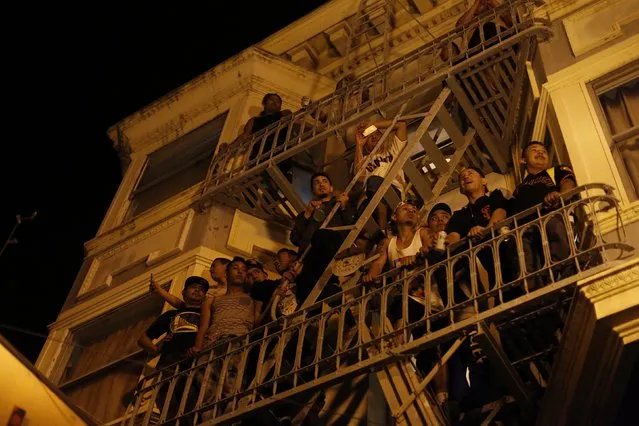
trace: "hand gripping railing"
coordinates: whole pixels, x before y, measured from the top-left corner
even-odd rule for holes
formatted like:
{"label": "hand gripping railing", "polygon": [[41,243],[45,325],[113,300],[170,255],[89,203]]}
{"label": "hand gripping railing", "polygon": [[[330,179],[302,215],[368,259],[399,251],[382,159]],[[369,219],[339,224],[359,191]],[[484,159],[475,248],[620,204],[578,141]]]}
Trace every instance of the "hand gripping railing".
{"label": "hand gripping railing", "polygon": [[[344,85],[330,95],[313,102],[308,106],[253,134],[244,140],[234,142],[212,160],[203,190],[203,197],[264,170],[270,165],[275,165],[327,138],[339,129],[365,119],[378,109],[396,104],[427,88],[437,86],[445,79],[492,55],[498,55],[503,50],[532,37],[548,37],[551,33],[545,20],[535,18],[533,14],[534,3],[526,0],[510,1],[474,19],[469,23],[431,41],[419,48]],[[475,30],[503,15],[509,16],[513,25],[504,29],[499,28],[495,36],[487,38],[481,30],[478,44],[469,49],[464,43]],[[461,46],[460,52],[455,55],[452,49],[453,44]],[[442,51],[448,51],[448,55],[442,55]]]}
{"label": "hand gripping railing", "polygon": [[[476,328],[481,321],[495,322],[510,313],[527,309],[579,280],[612,266],[611,262],[629,255],[633,248],[624,243],[625,236],[617,202],[609,185],[589,184],[574,189],[563,195],[560,208],[547,212],[539,205],[506,220],[487,231],[486,240],[476,243],[465,239],[448,249],[445,258],[431,265],[425,262],[412,268],[397,268],[380,275],[378,286],[358,286],[331,297],[308,308],[256,329],[249,334],[218,343],[184,366],[184,361],[148,377],[136,392],[137,404],[126,414],[130,425],[142,418],[142,424],[148,424],[155,409],[159,411],[159,423],[181,420],[183,424],[205,421],[208,425],[227,422],[278,401],[295,402],[295,397],[306,391],[324,387],[434,345],[448,341]],[[423,303],[419,319],[409,314],[409,300],[416,300],[411,290],[415,286],[423,288],[426,295],[432,295],[437,287],[445,305],[436,309],[431,303]],[[599,219],[600,213],[616,211],[618,219],[617,231],[602,235]],[[559,231],[565,233],[565,257],[559,258],[550,251]],[[478,263],[490,271],[491,281],[483,282],[478,271]],[[169,400],[180,407],[172,420],[168,416]],[[409,334],[421,328],[424,334],[409,342]],[[533,250],[539,261],[536,265],[527,258]],[[504,273],[505,265],[514,265],[515,272]],[[486,264],[486,250],[492,254],[492,263]],[[270,362],[276,364],[273,371],[264,367]],[[442,271],[447,280],[441,282]],[[158,395],[166,395],[161,402]],[[383,326],[390,322],[394,327]]]}

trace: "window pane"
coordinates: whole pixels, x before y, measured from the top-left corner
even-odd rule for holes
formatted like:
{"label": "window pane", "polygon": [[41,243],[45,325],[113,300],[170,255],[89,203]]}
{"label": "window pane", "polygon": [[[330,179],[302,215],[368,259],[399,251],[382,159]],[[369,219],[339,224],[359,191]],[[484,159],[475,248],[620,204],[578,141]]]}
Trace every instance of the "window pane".
{"label": "window pane", "polygon": [[150,155],[142,176],[132,196],[131,206],[128,217],[132,217],[145,211],[200,182],[204,179],[223,128],[227,113],[224,113],[207,123],[175,141],[161,148]]}
{"label": "window pane", "polygon": [[610,148],[628,196],[632,200],[637,199],[639,194],[639,137],[629,135],[639,124],[639,77],[634,79],[622,85],[599,94],[599,100],[606,123],[610,134],[609,138]]}

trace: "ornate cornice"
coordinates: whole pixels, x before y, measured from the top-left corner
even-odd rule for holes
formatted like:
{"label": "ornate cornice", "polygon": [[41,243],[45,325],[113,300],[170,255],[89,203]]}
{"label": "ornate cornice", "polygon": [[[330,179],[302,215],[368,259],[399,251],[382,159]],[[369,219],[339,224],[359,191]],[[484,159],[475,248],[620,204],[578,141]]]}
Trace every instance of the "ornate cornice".
{"label": "ornate cornice", "polygon": [[122,242],[139,234],[149,232],[150,228],[156,229],[162,226],[162,222],[175,217],[174,215],[181,215],[186,213],[191,205],[197,198],[201,190],[201,185],[196,185],[188,189],[145,212],[97,237],[88,241],[84,244],[86,256],[93,256],[98,255],[104,251],[117,244],[123,244]]}
{"label": "ornate cornice", "polygon": [[[227,61],[189,83],[176,90],[170,97],[157,102],[110,128],[109,135],[114,141],[114,145],[119,146],[121,140],[126,139],[134,151],[152,151],[175,140],[237,104],[237,96],[245,94],[251,89],[257,78],[261,78],[275,67],[280,72],[300,81],[308,81],[308,87],[323,92],[332,90],[335,83],[325,76],[311,72],[282,58],[256,48],[251,48],[242,53],[236,61]],[[270,85],[264,90],[272,92],[274,88]],[[293,97],[300,98],[299,93],[294,93]],[[259,64],[268,66],[260,68]],[[226,128],[223,135],[228,132]],[[164,117],[160,118],[160,112]]]}
{"label": "ornate cornice", "polygon": [[[49,326],[50,330],[67,329],[74,329],[99,316],[111,311],[148,293],[149,289],[148,284],[149,275],[144,274],[95,296],[84,300],[63,311],[54,323]],[[178,273],[186,273],[187,268],[195,264],[209,264],[213,258],[226,255],[204,247],[198,247],[158,266],[153,272],[155,279],[159,282],[165,282],[173,280]]]}
{"label": "ornate cornice", "polygon": [[[621,265],[589,278],[580,284],[580,286],[585,296],[589,298],[592,303],[596,303],[606,298],[612,297],[630,288],[639,286],[639,259],[633,259]],[[639,305],[639,299],[635,302]]]}

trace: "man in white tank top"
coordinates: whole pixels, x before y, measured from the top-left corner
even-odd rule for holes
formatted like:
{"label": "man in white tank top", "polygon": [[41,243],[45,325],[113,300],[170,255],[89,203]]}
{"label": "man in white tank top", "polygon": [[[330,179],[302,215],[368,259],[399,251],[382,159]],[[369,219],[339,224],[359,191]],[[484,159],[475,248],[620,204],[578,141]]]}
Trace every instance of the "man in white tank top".
{"label": "man in white tank top", "polygon": [[[409,265],[413,264],[419,253],[428,254],[435,238],[428,228],[418,226],[419,215],[416,206],[403,202],[398,205],[392,215],[391,220],[395,228],[393,237],[384,239],[379,245],[377,251],[379,258],[373,262],[368,272],[363,278],[364,283],[372,283],[382,272],[385,265],[392,269],[398,266]],[[412,323],[421,319],[424,315],[425,303],[429,303],[432,310],[436,308],[443,309],[443,304],[436,288],[431,288],[431,294],[425,296],[423,287],[411,290],[411,296],[408,300],[408,322]],[[448,401],[448,366],[444,364],[433,380],[438,402],[442,405]],[[402,300],[401,296],[390,301],[388,315],[395,328],[403,325],[402,314]],[[427,362],[433,358],[437,358],[437,348],[431,348],[418,355],[418,368],[422,360]],[[426,327],[418,327],[412,331],[413,337],[418,338],[424,335]]]}

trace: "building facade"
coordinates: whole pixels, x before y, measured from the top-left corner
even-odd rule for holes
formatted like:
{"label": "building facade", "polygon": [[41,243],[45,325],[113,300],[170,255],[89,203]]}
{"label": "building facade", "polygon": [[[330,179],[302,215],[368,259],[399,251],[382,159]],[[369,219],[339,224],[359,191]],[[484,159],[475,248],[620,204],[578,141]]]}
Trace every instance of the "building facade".
{"label": "building facade", "polygon": [[[207,268],[215,257],[254,256],[269,264],[278,249],[292,246],[286,221],[309,200],[308,177],[319,169],[327,171],[339,187],[347,187],[354,142],[351,123],[325,121],[327,128],[345,131],[339,136],[321,137],[322,141],[293,156],[293,179],[285,194],[288,207],[270,209],[223,202],[211,195],[217,185],[211,165],[221,156],[220,147],[236,138],[249,118],[259,114],[264,93],[279,93],[285,108],[298,112],[303,98],[323,100],[340,91],[345,77],[362,78],[453,32],[458,19],[474,2],[447,0],[436,2],[418,0],[369,2],[353,0],[333,0],[258,44],[242,52],[111,127],[107,132],[127,165],[118,190],[94,239],[85,243],[86,256],[60,315],[50,327],[50,335],[35,366],[76,404],[102,424],[122,420],[134,398],[133,391],[148,371],[148,360],[137,346],[137,338],[159,314],[170,308],[148,290],[150,275],[179,297],[186,277],[198,274],[212,281]],[[624,227],[627,245],[639,247],[639,16],[635,0],[549,0],[543,5],[513,3],[502,7],[527,8],[532,17],[546,23],[547,35],[535,35],[534,49],[524,44],[513,50],[519,56],[523,45],[531,49],[513,76],[510,91],[519,93],[512,115],[509,131],[496,137],[486,111],[475,128],[484,148],[472,151],[487,171],[490,186],[512,191],[522,178],[518,155],[526,140],[543,140],[551,147],[557,163],[572,165],[579,185],[601,183],[612,187],[619,207],[597,213],[597,231],[604,240],[616,238]],[[538,424],[613,424],[627,406],[629,376],[636,377],[639,330],[639,260],[628,255],[579,280],[570,317],[566,319],[562,344],[555,356],[551,379],[544,384],[545,394],[534,406]],[[345,381],[325,384],[327,401],[318,416],[329,424],[390,424],[395,411],[369,370],[362,369]],[[438,199],[458,209],[466,202],[454,185],[447,185]],[[469,52],[462,62],[442,66],[431,78],[456,72],[474,60]],[[246,156],[223,164],[245,174],[252,169]],[[392,107],[385,111],[362,110],[362,114],[393,116]],[[488,140],[504,138],[510,146],[494,148]],[[517,35],[530,30],[516,19]],[[433,50],[423,61],[434,64],[437,59]],[[395,85],[392,75],[385,84]],[[470,100],[477,107],[482,99]]]}

